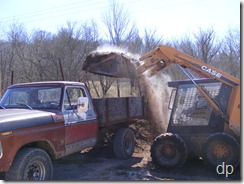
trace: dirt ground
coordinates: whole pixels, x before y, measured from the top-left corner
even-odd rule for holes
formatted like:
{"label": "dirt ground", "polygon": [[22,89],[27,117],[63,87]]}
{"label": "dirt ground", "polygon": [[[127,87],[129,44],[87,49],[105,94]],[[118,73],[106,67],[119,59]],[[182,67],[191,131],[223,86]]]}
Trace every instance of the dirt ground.
{"label": "dirt ground", "polygon": [[[236,169],[233,174],[226,178],[224,175],[219,175],[214,171],[212,171],[205,167],[205,166],[201,160],[187,160],[186,164],[183,167],[173,171],[166,171],[155,167],[151,160],[149,152],[147,145],[145,150],[137,149],[131,158],[126,160],[122,160],[115,158],[107,148],[103,148],[100,152],[95,153],[91,153],[92,151],[85,153],[77,153],[58,160],[54,161],[54,171],[53,180],[58,181],[137,181],[158,181],[163,180],[184,181],[188,180],[197,181],[227,181],[240,180],[240,169]],[[4,180],[4,175],[2,175],[0,180]]]}
{"label": "dirt ground", "polygon": [[82,153],[77,153],[55,161],[54,164],[54,175],[53,179],[61,181],[65,180],[74,181],[80,180],[87,181],[135,181],[133,180],[144,181],[174,180],[181,181],[189,180],[196,181],[214,181],[219,180],[223,181],[234,180],[240,180],[240,169],[235,167],[234,173],[227,177],[224,175],[219,175],[215,170],[210,170],[204,165],[202,160],[196,160],[188,159],[184,166],[178,169],[169,171],[158,168],[152,163],[150,155],[150,146],[155,136],[150,129],[152,129],[151,125],[148,121],[141,120],[134,124],[130,127],[134,132],[136,139],[136,148],[133,155],[130,159],[123,160],[117,159],[113,153],[112,149],[108,147],[104,147],[96,151],[92,150]]}
{"label": "dirt ground", "polygon": [[227,177],[224,175],[219,175],[215,170],[210,170],[204,165],[202,160],[187,160],[184,166],[178,169],[170,171],[157,168],[154,163],[152,163],[150,155],[150,146],[155,136],[153,133],[151,124],[148,121],[140,120],[130,127],[134,132],[136,139],[136,148],[133,155],[130,159],[123,160],[117,159],[113,153],[112,149],[108,147],[104,147],[96,151],[92,150],[82,153],[77,153],[55,161],[54,164],[54,175],[52,179],[62,181],[64,180],[75,181],[81,180],[86,181],[135,181],[133,180],[144,181],[174,180],[181,181],[189,180],[198,181],[208,181],[206,180],[214,181],[219,180],[223,181],[234,180],[240,180],[240,168],[235,169],[233,174]]}
{"label": "dirt ground", "polygon": [[187,180],[200,181],[214,181],[218,180],[222,181],[235,180],[240,180],[240,168],[236,169],[233,174],[227,177],[224,175],[219,175],[214,171],[210,170],[205,166],[201,160],[187,160],[186,164],[182,167],[176,170],[172,171],[168,171],[157,168],[155,166],[151,161],[149,150],[149,146],[145,146],[145,150],[137,149],[131,158],[126,160],[120,160],[115,158],[109,149],[105,148],[99,152],[95,153],[96,154],[90,152],[84,153],[80,153],[74,154],[62,159],[60,159],[54,162],[54,180],[64,180],[75,181],[79,180],[88,181],[131,181],[136,180],[140,181],[155,180],[172,180],[183,181]]}
{"label": "dirt ground", "polygon": [[[204,165],[202,160],[190,159],[187,160],[183,167],[173,170],[163,170],[156,167],[154,163],[152,163],[150,155],[150,146],[153,135],[147,131],[149,128],[145,122],[141,122],[134,126],[131,127],[134,131],[136,138],[136,148],[133,155],[130,159],[122,160],[115,157],[111,148],[107,147],[100,148],[99,150],[87,150],[81,153],[76,153],[71,155],[54,161],[53,164],[54,167],[53,180],[58,181],[136,181],[158,181],[162,180],[179,181],[218,181],[226,181],[241,180],[240,168],[235,168],[234,172],[227,177],[224,175],[219,175],[215,170],[210,170]],[[0,174],[0,179],[4,181],[4,175]]]}

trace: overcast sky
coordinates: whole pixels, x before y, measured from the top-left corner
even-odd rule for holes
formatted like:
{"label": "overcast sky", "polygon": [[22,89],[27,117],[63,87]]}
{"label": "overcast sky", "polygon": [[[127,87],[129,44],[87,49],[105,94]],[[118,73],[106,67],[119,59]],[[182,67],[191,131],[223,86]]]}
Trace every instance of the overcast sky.
{"label": "overcast sky", "polygon": [[[199,30],[199,28],[205,29],[211,27],[220,35],[224,34],[229,28],[240,27],[240,0],[119,0],[130,13],[131,15],[131,20],[135,21],[138,27],[141,28],[157,29],[158,34],[164,38],[171,38],[180,37],[184,35],[193,33]],[[100,24],[101,20],[101,14],[109,7],[109,0],[28,0],[0,0],[0,24],[8,25],[15,21],[22,23],[26,27],[28,31],[41,29],[49,32],[56,33],[59,28],[65,25],[67,21],[79,21],[84,22],[93,19]]]}

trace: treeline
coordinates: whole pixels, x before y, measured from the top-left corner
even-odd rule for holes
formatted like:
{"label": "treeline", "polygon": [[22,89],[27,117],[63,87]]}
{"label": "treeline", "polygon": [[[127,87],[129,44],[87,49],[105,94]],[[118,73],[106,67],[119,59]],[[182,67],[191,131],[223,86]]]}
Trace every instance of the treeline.
{"label": "treeline", "polygon": [[[224,37],[220,39],[212,27],[205,30],[199,28],[199,31],[190,35],[186,35],[179,40],[165,40],[163,35],[158,35],[156,30],[145,29],[142,35],[135,23],[131,21],[129,14],[124,8],[122,4],[119,4],[113,1],[109,10],[103,13],[102,20],[105,29],[99,29],[98,24],[94,21],[90,21],[85,23],[79,22],[67,22],[67,25],[61,28],[54,34],[40,30],[33,31],[32,33],[27,32],[23,24],[15,22],[9,26],[0,26],[0,69],[1,95],[11,83],[16,83],[51,80],[61,80],[80,81],[84,82],[93,89],[93,97],[105,97],[112,85],[117,87],[117,95],[121,97],[120,90],[121,83],[125,79],[116,79],[89,74],[81,70],[83,62],[88,54],[103,45],[110,45],[124,48],[131,53],[143,55],[161,44],[169,45],[216,67],[240,79],[240,28],[229,28]],[[185,77],[172,67],[165,71],[174,79],[181,79]],[[128,89],[130,96],[136,91],[138,92],[136,81],[129,81],[130,85]]]}

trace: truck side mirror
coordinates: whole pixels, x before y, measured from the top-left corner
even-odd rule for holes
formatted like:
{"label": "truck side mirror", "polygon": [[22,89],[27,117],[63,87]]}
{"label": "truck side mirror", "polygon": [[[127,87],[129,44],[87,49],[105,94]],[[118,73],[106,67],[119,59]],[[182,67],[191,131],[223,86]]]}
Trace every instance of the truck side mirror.
{"label": "truck side mirror", "polygon": [[78,99],[77,106],[78,112],[82,111],[80,112],[86,112],[88,109],[88,98],[86,97],[79,97]]}

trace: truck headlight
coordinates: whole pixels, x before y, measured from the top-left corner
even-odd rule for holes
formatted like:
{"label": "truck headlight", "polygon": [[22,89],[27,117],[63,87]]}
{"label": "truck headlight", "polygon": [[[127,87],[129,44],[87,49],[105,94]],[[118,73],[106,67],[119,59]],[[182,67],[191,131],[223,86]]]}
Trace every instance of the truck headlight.
{"label": "truck headlight", "polygon": [[1,143],[1,140],[0,143],[0,159],[1,159],[3,155],[3,151]]}

